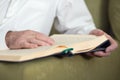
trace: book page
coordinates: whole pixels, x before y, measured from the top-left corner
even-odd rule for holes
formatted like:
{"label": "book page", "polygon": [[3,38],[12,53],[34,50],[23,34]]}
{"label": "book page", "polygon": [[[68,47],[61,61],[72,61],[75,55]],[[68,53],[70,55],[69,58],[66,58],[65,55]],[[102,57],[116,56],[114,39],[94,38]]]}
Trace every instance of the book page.
{"label": "book page", "polygon": [[56,34],[50,37],[53,38],[55,41],[55,45],[67,45],[68,46],[75,43],[78,43],[87,41],[97,38],[97,36],[89,35],[79,35],[78,33],[78,35],[64,34],[62,35]]}
{"label": "book page", "polygon": [[73,48],[75,49],[71,52],[74,54],[78,53],[85,52],[89,51],[95,48],[102,43],[108,39],[104,36],[106,35],[99,36],[89,35],[70,35],[66,34],[68,35],[65,34],[63,35],[53,35],[52,38],[57,42],[54,44],[59,45],[67,45],[65,46],[69,48]]}
{"label": "book page", "polygon": [[98,36],[95,38],[91,40],[85,41],[81,42],[83,43],[79,42],[71,45],[69,45],[69,47],[73,47],[74,48],[73,53],[74,54],[78,53],[87,52],[94,49],[103,43],[108,40],[105,35],[101,35],[103,36]]}
{"label": "book page", "polygon": [[37,48],[31,49],[24,49],[10,50],[2,50],[0,51],[0,55],[12,55],[16,56],[16,55],[20,56],[24,55],[33,54],[35,52],[41,52],[46,50],[50,48],[52,46],[42,46]]}

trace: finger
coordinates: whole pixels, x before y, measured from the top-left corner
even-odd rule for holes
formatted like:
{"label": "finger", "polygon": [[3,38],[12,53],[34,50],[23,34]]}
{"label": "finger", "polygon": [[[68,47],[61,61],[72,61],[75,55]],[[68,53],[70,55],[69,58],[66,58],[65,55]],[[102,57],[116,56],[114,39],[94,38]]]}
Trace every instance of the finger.
{"label": "finger", "polygon": [[26,49],[37,48],[38,46],[38,45],[26,42],[24,42],[20,44],[20,48],[22,49]]}
{"label": "finger", "polygon": [[21,43],[21,44],[16,46],[14,45],[15,46],[10,46],[10,49],[28,49],[35,48],[39,47],[35,44],[25,43]]}
{"label": "finger", "polygon": [[33,38],[37,39],[41,41],[43,41],[50,44],[51,46],[54,42],[53,39],[52,39],[49,37],[41,33],[34,31],[28,30],[23,33],[26,33],[29,37],[28,36],[29,39]]}
{"label": "finger", "polygon": [[39,46],[49,46],[49,44],[43,41],[35,39],[29,39],[28,42],[34,44],[38,45]]}
{"label": "finger", "polygon": [[105,33],[103,31],[99,29],[96,29],[91,32],[90,33],[90,34],[98,36],[103,35]]}
{"label": "finger", "polygon": [[86,53],[87,56],[94,57],[93,53]]}
{"label": "finger", "polygon": [[36,39],[43,41],[51,45],[54,44],[54,40],[47,36],[43,34],[37,34],[36,37]]}
{"label": "finger", "polygon": [[110,55],[110,53],[105,53],[102,51],[97,51],[99,52],[94,52],[93,55],[97,57],[105,57]]}

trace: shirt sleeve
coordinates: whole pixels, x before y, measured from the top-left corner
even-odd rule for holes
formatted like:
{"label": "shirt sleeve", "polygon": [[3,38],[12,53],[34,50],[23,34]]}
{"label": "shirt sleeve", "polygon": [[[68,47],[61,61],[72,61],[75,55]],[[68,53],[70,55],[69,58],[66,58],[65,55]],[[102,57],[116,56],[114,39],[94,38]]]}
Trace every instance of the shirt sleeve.
{"label": "shirt sleeve", "polygon": [[76,34],[87,34],[92,30],[96,28],[94,23],[92,19],[92,17],[84,1],[85,0],[60,0],[57,10],[57,17],[55,21],[55,28],[61,33]]}
{"label": "shirt sleeve", "polygon": [[0,28],[0,50],[2,50],[9,49],[6,44],[5,38],[7,33],[9,30],[10,29],[3,27],[5,28]]}

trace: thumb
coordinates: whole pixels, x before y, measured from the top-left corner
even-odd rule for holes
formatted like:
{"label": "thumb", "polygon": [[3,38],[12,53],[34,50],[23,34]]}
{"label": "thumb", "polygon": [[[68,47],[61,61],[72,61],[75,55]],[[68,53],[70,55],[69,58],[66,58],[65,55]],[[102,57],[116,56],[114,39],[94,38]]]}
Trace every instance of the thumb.
{"label": "thumb", "polygon": [[92,30],[89,34],[93,35],[100,36],[105,34],[105,32],[99,29],[94,29],[96,30]]}

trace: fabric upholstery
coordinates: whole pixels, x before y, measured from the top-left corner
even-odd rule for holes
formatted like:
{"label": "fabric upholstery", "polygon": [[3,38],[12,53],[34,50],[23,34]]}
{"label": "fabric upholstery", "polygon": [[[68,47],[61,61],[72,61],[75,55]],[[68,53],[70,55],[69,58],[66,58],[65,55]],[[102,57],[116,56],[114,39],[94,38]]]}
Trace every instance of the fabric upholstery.
{"label": "fabric upholstery", "polygon": [[114,33],[116,38],[119,40],[120,40],[120,0],[110,0],[109,7],[109,16],[111,25],[113,32]]}

